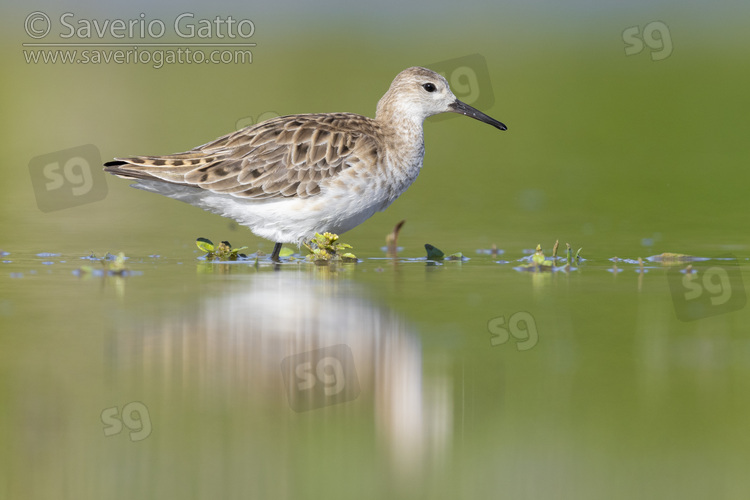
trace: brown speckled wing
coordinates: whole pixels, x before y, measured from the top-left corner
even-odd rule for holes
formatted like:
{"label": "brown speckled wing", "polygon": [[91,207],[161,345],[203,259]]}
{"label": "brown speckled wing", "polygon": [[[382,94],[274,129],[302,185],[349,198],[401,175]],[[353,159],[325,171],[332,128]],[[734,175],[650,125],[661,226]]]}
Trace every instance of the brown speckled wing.
{"label": "brown speckled wing", "polygon": [[378,146],[374,120],[356,114],[334,113],[328,114],[293,115],[276,118],[235,132],[187,152],[164,156],[148,156],[120,158],[105,164],[106,171],[125,178],[148,179],[195,187],[248,199],[266,199],[280,197],[308,197],[318,194],[326,180],[363,161],[376,163]]}

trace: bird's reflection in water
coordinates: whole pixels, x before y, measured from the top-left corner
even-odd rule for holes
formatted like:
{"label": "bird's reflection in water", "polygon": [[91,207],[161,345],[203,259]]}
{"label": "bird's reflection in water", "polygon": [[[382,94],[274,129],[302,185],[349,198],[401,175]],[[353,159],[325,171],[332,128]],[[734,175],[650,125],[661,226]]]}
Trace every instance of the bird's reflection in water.
{"label": "bird's reflection in water", "polygon": [[[421,343],[417,334],[392,311],[365,298],[360,285],[340,279],[316,279],[314,273],[285,271],[250,274],[210,287],[198,303],[168,311],[155,318],[141,318],[113,336],[113,383],[121,388],[136,384],[158,401],[148,407],[159,407],[164,415],[178,413],[187,419],[198,419],[190,427],[205,428],[214,413],[227,412],[225,420],[213,418],[223,427],[222,432],[238,436],[256,429],[273,428],[277,434],[269,437],[277,451],[295,439],[313,439],[308,436],[300,437],[298,428],[289,433],[278,427],[283,422],[290,429],[305,420],[320,423],[322,418],[364,427],[364,435],[373,442],[364,448],[382,453],[391,470],[410,477],[439,462],[449,448],[453,426],[453,383],[449,369],[441,369],[441,361],[430,360],[429,379],[424,375]],[[268,450],[272,462],[274,451]],[[313,434],[315,427],[306,427]]]}

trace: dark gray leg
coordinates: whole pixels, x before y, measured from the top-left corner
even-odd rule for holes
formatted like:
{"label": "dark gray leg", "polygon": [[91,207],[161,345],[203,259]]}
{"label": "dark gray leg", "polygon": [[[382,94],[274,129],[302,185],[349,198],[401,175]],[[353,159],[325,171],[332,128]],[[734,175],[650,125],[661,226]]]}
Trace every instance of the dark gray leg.
{"label": "dark gray leg", "polygon": [[280,260],[279,255],[282,247],[282,243],[276,243],[272,254],[270,259],[274,262],[280,262]]}

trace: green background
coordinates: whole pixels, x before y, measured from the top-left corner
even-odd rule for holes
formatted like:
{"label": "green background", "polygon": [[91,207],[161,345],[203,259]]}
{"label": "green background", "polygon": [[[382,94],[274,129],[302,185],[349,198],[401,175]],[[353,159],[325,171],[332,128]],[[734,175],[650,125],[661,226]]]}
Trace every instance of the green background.
{"label": "green background", "polygon": [[[748,283],[747,112],[750,107],[748,8],[738,3],[438,3],[328,4],[129,6],[75,4],[2,8],[2,85],[1,249],[9,253],[0,268],[0,497],[15,498],[635,498],[747,498],[749,351],[746,307],[689,322],[678,321],[667,270],[655,263],[639,278],[636,265],[609,262],[615,256],[632,259],[668,252],[714,257],[732,253],[741,279]],[[425,165],[416,183],[388,209],[342,237],[364,262],[338,271],[293,264],[276,273],[266,266],[211,266],[197,260],[197,236],[270,252],[272,245],[217,215],[128,187],[128,181],[107,176],[105,199],[77,207],[43,213],[38,204],[28,167],[33,158],[92,143],[104,160],[132,154],[169,154],[202,144],[264,114],[345,111],[374,116],[375,105],[395,75],[407,66],[436,64],[476,54],[484,58],[490,78],[478,90],[494,97],[484,112],[508,125],[506,133],[465,117],[427,120]],[[163,19],[167,26],[182,12],[254,20],[252,65],[25,64],[23,19],[36,9],[55,19],[68,10],[78,19]],[[278,365],[285,356],[340,343],[350,345],[363,392],[351,402],[302,413],[290,410]],[[589,260],[572,273],[534,274],[512,270],[526,250],[541,242],[547,254],[556,238],[580,248]],[[128,440],[128,430],[106,438],[100,414],[133,401],[143,401],[154,429],[143,441]],[[523,352],[513,342],[492,346],[487,322],[524,311],[532,315],[540,342]],[[663,60],[651,60],[652,47],[627,56],[624,30],[665,22],[673,52]],[[70,272],[86,263],[79,256],[124,252],[134,276],[80,279]],[[425,242],[472,259],[433,267],[420,260]],[[403,218],[400,261],[381,260],[385,235]],[[497,258],[475,252],[494,244],[506,252]]]}

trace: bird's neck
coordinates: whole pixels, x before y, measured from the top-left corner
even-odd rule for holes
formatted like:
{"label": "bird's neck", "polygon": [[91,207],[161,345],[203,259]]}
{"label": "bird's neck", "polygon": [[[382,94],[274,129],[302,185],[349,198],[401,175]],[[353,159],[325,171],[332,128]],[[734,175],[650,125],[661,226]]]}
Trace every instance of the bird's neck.
{"label": "bird's neck", "polygon": [[424,155],[424,141],[422,121],[409,120],[402,118],[394,117],[386,122],[381,122],[381,129],[386,137],[389,137],[390,144],[397,145],[391,151],[399,157],[395,162],[406,165],[417,165],[421,166],[422,159]]}
{"label": "bird's neck", "polygon": [[408,177],[414,177],[421,167],[424,154],[423,122],[424,118],[418,110],[410,108],[408,102],[398,101],[388,91],[378,103],[375,119],[387,140],[396,147],[390,149],[389,161],[394,167],[410,171]]}
{"label": "bird's neck", "polygon": [[382,99],[378,106],[375,119],[385,136],[389,136],[392,143],[398,143],[404,152],[414,152],[414,150],[423,150],[423,122],[424,118],[413,113],[409,113],[409,110],[401,110],[393,106],[384,106]]}
{"label": "bird's neck", "polygon": [[393,116],[386,120],[379,116],[377,120],[383,139],[390,145],[383,150],[384,155],[381,159],[389,185],[389,200],[385,206],[391,203],[411,185],[417,177],[421,169],[424,155],[424,145],[422,123],[408,120],[401,117]]}

